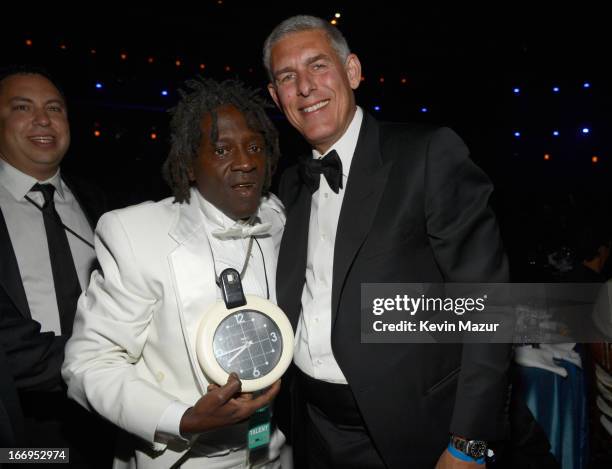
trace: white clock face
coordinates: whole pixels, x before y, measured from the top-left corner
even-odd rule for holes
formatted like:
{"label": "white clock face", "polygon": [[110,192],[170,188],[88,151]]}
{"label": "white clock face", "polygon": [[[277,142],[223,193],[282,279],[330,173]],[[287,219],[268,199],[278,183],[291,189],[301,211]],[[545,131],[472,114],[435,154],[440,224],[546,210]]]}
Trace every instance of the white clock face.
{"label": "white clock face", "polygon": [[236,372],[242,380],[252,380],[261,378],[269,373],[278,363],[281,357],[283,349],[282,335],[276,323],[268,316],[258,311],[247,309],[241,309],[230,314],[220,322],[213,335],[213,350],[217,362],[226,373]]}

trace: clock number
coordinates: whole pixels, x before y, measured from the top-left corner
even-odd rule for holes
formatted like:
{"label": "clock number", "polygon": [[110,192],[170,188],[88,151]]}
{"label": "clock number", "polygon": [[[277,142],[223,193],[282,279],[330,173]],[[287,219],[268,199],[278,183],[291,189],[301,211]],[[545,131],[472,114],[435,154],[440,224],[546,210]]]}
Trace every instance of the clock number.
{"label": "clock number", "polygon": [[240,324],[244,323],[244,317],[243,313],[238,313],[233,316],[235,317],[238,324]]}
{"label": "clock number", "polygon": [[272,342],[276,342],[278,340],[277,336],[275,332],[271,332],[270,334],[271,340]]}
{"label": "clock number", "polygon": [[261,374],[261,372],[256,368],[254,368],[253,371],[253,377],[258,378]]}

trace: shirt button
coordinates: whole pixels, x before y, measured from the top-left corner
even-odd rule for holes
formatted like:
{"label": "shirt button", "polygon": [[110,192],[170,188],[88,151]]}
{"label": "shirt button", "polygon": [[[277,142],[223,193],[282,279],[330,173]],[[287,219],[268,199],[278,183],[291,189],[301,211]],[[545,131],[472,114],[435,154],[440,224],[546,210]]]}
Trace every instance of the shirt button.
{"label": "shirt button", "polygon": [[317,317],[315,317],[314,320],[315,323],[318,323],[319,322],[319,318]]}
{"label": "shirt button", "polygon": [[322,363],[323,363],[321,359],[317,359],[316,362],[318,365],[322,365]]}
{"label": "shirt button", "polygon": [[321,238],[322,240],[326,240],[327,239],[327,235],[325,234],[321,234]]}
{"label": "shirt button", "polygon": [[324,193],[324,197],[326,200],[329,196],[329,194],[328,193]]}
{"label": "shirt button", "polygon": [[158,371],[155,376],[157,381],[160,382],[162,382],[164,380],[165,376],[163,372],[159,371]]}

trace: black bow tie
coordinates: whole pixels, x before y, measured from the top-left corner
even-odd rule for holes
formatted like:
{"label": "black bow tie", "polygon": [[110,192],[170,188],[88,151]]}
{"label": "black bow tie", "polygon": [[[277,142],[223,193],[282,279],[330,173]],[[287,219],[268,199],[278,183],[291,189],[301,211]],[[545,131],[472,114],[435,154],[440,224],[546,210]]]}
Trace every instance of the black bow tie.
{"label": "black bow tie", "polygon": [[313,194],[319,189],[320,175],[323,174],[332,190],[337,194],[340,188],[343,188],[342,177],[342,163],[336,151],[333,150],[321,159],[308,158],[304,160],[301,166],[303,178],[305,183]]}

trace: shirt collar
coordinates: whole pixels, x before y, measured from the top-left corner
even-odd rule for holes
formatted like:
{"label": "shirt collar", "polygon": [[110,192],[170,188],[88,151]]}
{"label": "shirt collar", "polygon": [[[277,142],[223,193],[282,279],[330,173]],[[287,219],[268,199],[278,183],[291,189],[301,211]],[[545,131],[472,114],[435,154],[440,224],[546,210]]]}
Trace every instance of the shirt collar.
{"label": "shirt collar", "polygon": [[45,184],[48,183],[53,185],[61,198],[64,199],[64,193],[63,186],[61,182],[60,172],[59,167],[52,177],[44,181],[39,181],[35,178],[22,172],[4,160],[0,158],[0,185],[4,186],[11,195],[17,200],[23,200],[26,195],[30,192],[35,183]]}
{"label": "shirt collar", "polygon": [[[339,140],[332,145],[326,153],[326,154],[335,149],[342,163],[342,170],[343,176],[348,177],[349,171],[359,135],[360,130],[363,119],[363,110],[357,105],[353,118],[346,131]],[[313,158],[320,158],[323,156],[314,148],[312,151]]]}
{"label": "shirt collar", "polygon": [[[204,215],[206,220],[212,224],[214,228],[221,228],[223,229],[231,227],[236,224],[247,224],[247,221],[241,220],[235,220],[229,217],[220,210],[214,205],[204,198],[198,190],[195,187],[191,194],[196,194],[196,195],[200,208]],[[255,220],[259,220],[258,216],[260,208],[258,207]]]}

